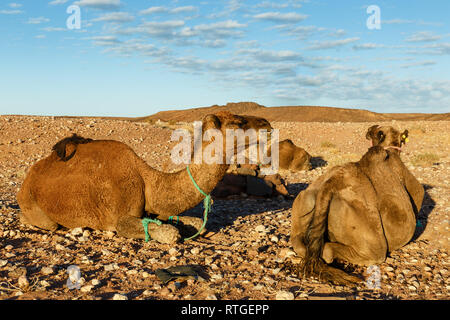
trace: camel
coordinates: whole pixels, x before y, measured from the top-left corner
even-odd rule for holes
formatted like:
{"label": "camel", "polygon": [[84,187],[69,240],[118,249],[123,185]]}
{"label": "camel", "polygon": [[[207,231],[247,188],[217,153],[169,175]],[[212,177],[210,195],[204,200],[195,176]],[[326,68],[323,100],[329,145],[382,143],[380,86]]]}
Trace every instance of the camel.
{"label": "camel", "polygon": [[402,145],[408,143],[408,130],[406,130],[402,133],[390,126],[386,126],[374,125],[369,128],[366,134],[366,139],[371,140],[372,142],[372,146],[376,146],[378,145],[384,147],[388,147],[401,152]]}
{"label": "camel", "polygon": [[279,143],[279,167],[282,169],[288,170],[293,172],[311,169],[311,155],[302,148],[295,145],[289,138],[280,142]]}
{"label": "camel", "polygon": [[370,148],[359,161],[334,167],[315,181],[304,191],[299,194],[293,203],[292,212],[291,242],[296,253],[302,258],[301,270],[305,276],[318,276],[323,280],[337,284],[350,285],[360,281],[358,277],[350,275],[341,270],[327,265],[335,259],[343,260],[358,265],[369,265],[381,263],[385,260],[387,254],[407,244],[414,234],[417,214],[421,207],[424,195],[424,188],[404,165],[400,158],[398,150],[378,145]]}
{"label": "camel", "polygon": [[[43,229],[53,231],[60,226],[69,228],[84,227],[100,230],[116,231],[119,236],[138,239],[146,239],[146,233],[143,226],[144,213],[151,214],[160,220],[166,221],[195,206],[204,199],[204,195],[197,190],[186,169],[171,173],[162,172],[150,167],[128,146],[122,142],[111,140],[97,140],[87,139],[74,135],[58,142],[50,155],[34,164],[29,171],[17,196],[18,203],[21,209],[20,219],[22,223],[30,224]],[[164,243],[173,243],[181,239],[180,233],[199,229],[203,222],[197,217],[179,217],[178,221],[180,230],[170,223],[149,223],[147,227],[151,239]],[[228,163],[225,158],[222,164],[190,164],[189,168],[194,180],[204,193],[209,194],[226,173]],[[243,117],[226,112],[217,115],[211,114],[204,117],[202,124],[203,132],[209,129],[219,129],[225,137],[226,129],[235,129],[254,126]],[[203,149],[211,142],[202,142]]]}

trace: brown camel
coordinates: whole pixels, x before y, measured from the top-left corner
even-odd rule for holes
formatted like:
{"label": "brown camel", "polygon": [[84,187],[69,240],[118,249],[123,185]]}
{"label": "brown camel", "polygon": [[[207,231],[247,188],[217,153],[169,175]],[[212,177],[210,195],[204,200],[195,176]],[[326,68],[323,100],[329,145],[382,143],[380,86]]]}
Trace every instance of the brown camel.
{"label": "brown camel", "polygon": [[372,146],[376,146],[378,145],[383,147],[387,147],[391,148],[400,152],[402,145],[408,143],[408,130],[406,130],[402,133],[390,126],[384,126],[374,125],[368,129],[366,135],[366,139],[371,140],[372,142]]}
{"label": "brown camel", "polygon": [[327,264],[337,258],[354,264],[365,265],[377,264],[384,261],[388,252],[398,249],[410,241],[414,233],[416,224],[416,216],[422,205],[424,190],[422,186],[401,161],[397,150],[388,147],[372,146],[360,161],[334,167],[315,181],[304,191],[299,194],[293,203],[292,216],[291,242],[296,253],[304,259],[300,269],[306,276],[317,275],[323,280],[339,284],[350,284],[361,280]]}
{"label": "brown camel", "polygon": [[[53,152],[46,158],[41,160],[32,166],[17,196],[21,211],[20,218],[23,223],[28,223],[40,228],[53,231],[60,225],[68,228],[87,227],[94,229],[116,231],[118,235],[129,238],[145,239],[145,233],[142,221],[145,212],[154,215],[160,220],[167,221],[170,216],[175,216],[195,206],[205,198],[193,184],[186,169],[171,173],[164,173],[148,166],[132,149],[122,142],[110,140],[90,140],[75,135],[58,142],[53,148]],[[194,180],[205,193],[209,194],[224,175],[228,167],[226,159],[220,164],[191,164],[189,168]],[[163,243],[173,243],[180,239],[180,232],[183,226],[197,231],[202,224],[202,219],[191,217],[180,217],[180,231],[171,224],[148,223],[148,231],[151,238]],[[249,125],[244,117],[227,113],[218,115],[207,115],[203,120],[202,130],[219,129],[225,137],[226,129],[239,129]],[[211,142],[203,142],[203,149]]]}
{"label": "brown camel", "polygon": [[293,172],[305,170],[311,170],[311,165],[310,161],[312,156],[302,148],[295,145],[289,138],[280,142],[279,143],[279,167],[282,169],[288,170]]}

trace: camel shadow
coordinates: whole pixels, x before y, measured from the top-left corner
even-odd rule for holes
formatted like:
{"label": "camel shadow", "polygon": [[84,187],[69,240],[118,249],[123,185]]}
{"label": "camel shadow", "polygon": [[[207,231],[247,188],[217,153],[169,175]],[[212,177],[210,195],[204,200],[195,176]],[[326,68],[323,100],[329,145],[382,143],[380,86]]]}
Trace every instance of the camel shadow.
{"label": "camel shadow", "polygon": [[322,156],[319,156],[315,157],[311,157],[310,162],[311,166],[311,170],[313,170],[320,167],[324,167],[328,165],[328,162],[321,157]]}
{"label": "camel shadow", "polygon": [[413,237],[410,241],[414,241],[416,240],[422,235],[426,228],[428,222],[428,218],[431,213],[435,207],[436,203],[433,199],[428,192],[428,190],[430,190],[434,187],[429,185],[425,184],[423,185],[425,192],[423,201],[422,206],[416,217],[417,221],[416,228]]}
{"label": "camel shadow", "polygon": [[[281,200],[276,198],[264,198],[252,197],[232,199],[214,199],[212,210],[208,216],[206,228],[208,231],[217,232],[226,227],[235,224],[235,221],[241,217],[245,217],[259,214],[270,211],[274,215],[280,212],[290,209],[297,195],[308,187],[308,184],[304,183],[296,183],[287,185],[287,186],[290,195]],[[184,212],[182,215],[203,218],[203,206],[201,203],[195,207]]]}

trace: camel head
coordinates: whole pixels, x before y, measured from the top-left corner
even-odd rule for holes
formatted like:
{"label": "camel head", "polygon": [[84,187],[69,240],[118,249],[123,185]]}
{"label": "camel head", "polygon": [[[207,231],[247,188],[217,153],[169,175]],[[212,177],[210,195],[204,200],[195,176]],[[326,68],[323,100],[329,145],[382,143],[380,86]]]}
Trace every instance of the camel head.
{"label": "camel head", "polygon": [[393,127],[389,126],[384,126],[374,125],[368,129],[366,135],[366,139],[371,140],[372,142],[372,146],[380,146],[386,148],[390,148],[395,150],[400,153],[402,145],[408,141],[408,130],[406,130],[401,133]]}
{"label": "camel head", "polygon": [[[252,116],[238,115],[233,114],[227,111],[221,111],[214,114],[209,114],[204,117],[202,121],[202,135],[204,135],[207,130],[214,129],[211,139],[203,139],[203,149],[208,148],[209,145],[216,141],[217,136],[221,136],[223,145],[222,150],[224,163],[230,163],[229,158],[237,154],[238,147],[246,149],[253,145],[257,145],[259,142],[259,130],[267,130],[268,136],[268,143],[270,143],[270,135],[273,129],[268,121],[262,118]],[[250,134],[250,129],[252,129],[256,132],[255,140],[250,141],[250,140],[247,136],[243,139],[233,138],[228,139],[227,135],[233,132],[236,134]],[[213,158],[217,153],[211,144]]]}

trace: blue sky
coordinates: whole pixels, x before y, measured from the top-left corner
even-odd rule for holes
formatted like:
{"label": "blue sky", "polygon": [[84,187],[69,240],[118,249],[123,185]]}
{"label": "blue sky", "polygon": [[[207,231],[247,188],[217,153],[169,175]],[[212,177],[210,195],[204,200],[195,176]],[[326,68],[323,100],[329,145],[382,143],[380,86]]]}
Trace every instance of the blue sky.
{"label": "blue sky", "polygon": [[[226,0],[222,1],[86,0],[2,0],[0,4],[0,114],[128,116],[142,116],[165,110],[205,106],[243,101],[254,101],[266,106],[315,105],[366,109],[378,112],[450,112],[450,29],[449,24],[450,0],[422,1],[368,1],[296,0],[274,1],[266,0],[246,1]],[[69,29],[66,22],[71,15],[65,10],[72,5],[80,7],[81,29]],[[373,15],[365,10],[370,5],[379,6],[381,20],[380,29],[369,29],[366,22]]]}

